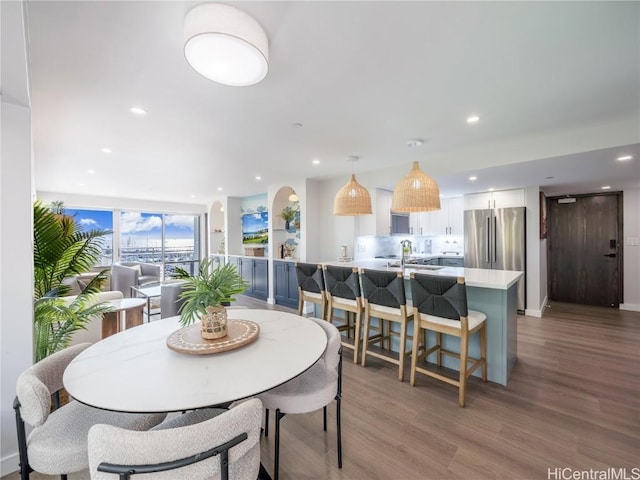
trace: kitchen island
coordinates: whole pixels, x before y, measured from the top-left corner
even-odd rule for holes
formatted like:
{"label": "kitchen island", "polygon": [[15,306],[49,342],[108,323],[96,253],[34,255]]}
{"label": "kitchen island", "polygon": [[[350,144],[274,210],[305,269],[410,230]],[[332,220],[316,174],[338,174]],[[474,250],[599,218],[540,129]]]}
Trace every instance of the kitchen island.
{"label": "kitchen island", "polygon": [[[411,265],[404,268],[407,298],[411,299],[411,290],[409,282],[409,276],[411,272],[434,275],[464,277],[466,281],[468,308],[487,314],[487,352],[488,380],[506,386],[510,372],[517,359],[517,302],[518,282],[523,278],[523,272],[452,267],[434,267],[426,265]],[[376,259],[351,262],[323,262],[332,265],[394,271],[400,271],[400,267],[387,267],[388,262]],[[444,335],[443,340],[443,348],[459,353],[459,338]],[[480,350],[478,334],[470,338],[469,356],[479,358]],[[443,365],[458,371],[458,360],[447,356],[443,356]],[[433,345],[436,337],[431,332],[428,339],[429,345]],[[427,359],[435,362],[435,353]],[[480,371],[475,371],[474,376],[480,376]]]}

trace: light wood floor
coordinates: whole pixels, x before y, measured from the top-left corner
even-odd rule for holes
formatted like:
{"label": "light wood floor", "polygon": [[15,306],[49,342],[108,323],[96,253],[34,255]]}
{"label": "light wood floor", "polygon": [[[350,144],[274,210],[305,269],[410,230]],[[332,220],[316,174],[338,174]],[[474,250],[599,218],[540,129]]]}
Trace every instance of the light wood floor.
{"label": "light wood floor", "polygon": [[[610,467],[631,469],[640,465],[640,313],[554,303],[545,312],[544,318],[518,317],[518,361],[512,372],[508,388],[471,379],[464,410],[458,407],[456,388],[419,375],[415,388],[397,380],[397,366],[372,358],[366,368],[353,364],[351,351],[345,350],[343,410],[343,469],[337,469],[335,433],[335,408],[331,406],[329,432],[323,433],[321,413],[286,416],[282,422],[281,455],[281,476],[283,480],[351,479],[355,480],[390,479],[548,479],[548,469],[604,470]],[[272,469],[273,437],[262,440],[262,460],[268,470]],[[266,304],[242,296],[237,303],[262,308]],[[88,475],[78,474],[69,479],[85,479]],[[52,477],[33,475],[32,479],[47,479]],[[2,479],[18,479],[15,474]]]}

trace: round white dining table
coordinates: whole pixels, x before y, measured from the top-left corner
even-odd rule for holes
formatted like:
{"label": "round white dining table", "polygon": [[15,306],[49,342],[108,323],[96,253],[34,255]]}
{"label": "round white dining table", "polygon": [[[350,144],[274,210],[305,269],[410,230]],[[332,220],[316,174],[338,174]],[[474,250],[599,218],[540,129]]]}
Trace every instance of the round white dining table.
{"label": "round white dining table", "polygon": [[73,398],[87,405],[109,410],[140,413],[181,411],[223,404],[255,395],[271,389],[292,379],[308,369],[319,359],[326,349],[327,339],[323,329],[310,319],[286,312],[256,309],[228,309],[228,318],[249,320],[258,324],[260,328],[259,336],[255,341],[234,350],[204,355],[195,355],[173,351],[166,346],[167,337],[180,328],[179,317],[172,317],[144,324],[118,333],[96,343],[85,350],[70,363],[64,372],[63,383],[66,390]]}

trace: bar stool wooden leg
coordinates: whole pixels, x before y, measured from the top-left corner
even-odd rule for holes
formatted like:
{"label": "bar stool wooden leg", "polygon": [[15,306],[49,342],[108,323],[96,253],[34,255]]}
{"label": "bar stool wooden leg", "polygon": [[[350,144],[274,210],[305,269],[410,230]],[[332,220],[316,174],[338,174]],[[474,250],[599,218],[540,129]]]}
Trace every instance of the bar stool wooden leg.
{"label": "bar stool wooden leg", "polygon": [[[407,322],[402,320],[401,325],[400,336],[399,357],[399,373],[398,377],[400,381],[404,381],[404,370],[406,351],[405,353],[406,348],[407,326]],[[366,339],[366,332],[365,337]]]}
{"label": "bar stool wooden leg", "polygon": [[486,323],[485,321],[479,333],[480,337],[481,358],[482,364],[482,378],[483,382],[487,382],[487,364],[486,353],[487,355],[486,348]]}
{"label": "bar stool wooden leg", "polygon": [[410,385],[413,386],[415,385],[415,377],[417,365],[418,356],[421,333],[420,322],[417,318],[414,322],[414,334],[413,336],[414,340],[412,343],[411,366],[410,373]]}
{"label": "bar stool wooden leg", "polygon": [[442,366],[442,334],[439,332],[435,332],[436,342],[436,346],[438,346],[438,349],[436,350],[437,360],[437,366],[440,367]]}
{"label": "bar stool wooden leg", "polygon": [[365,308],[364,325],[363,339],[362,347],[361,360],[361,364],[364,368],[366,365],[366,358],[368,346],[368,342],[370,323],[371,319],[369,309],[367,305]]}
{"label": "bar stool wooden leg", "polygon": [[460,361],[459,392],[459,406],[464,408],[465,401],[467,370],[468,342],[468,332],[465,332],[463,327],[461,334],[460,341]]}
{"label": "bar stool wooden leg", "polygon": [[360,340],[361,318],[361,309],[356,314],[355,326],[354,345],[354,363],[358,363],[358,357]]}
{"label": "bar stool wooden leg", "polygon": [[302,316],[304,303],[302,292],[303,291],[299,290],[298,313],[298,315]]}

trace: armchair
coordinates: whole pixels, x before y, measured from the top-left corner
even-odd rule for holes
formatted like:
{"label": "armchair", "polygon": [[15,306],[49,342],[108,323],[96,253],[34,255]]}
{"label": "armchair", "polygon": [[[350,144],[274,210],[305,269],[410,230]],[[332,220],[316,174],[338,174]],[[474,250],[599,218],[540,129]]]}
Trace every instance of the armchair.
{"label": "armchair", "polygon": [[136,262],[119,262],[113,264],[111,268],[111,286],[112,290],[117,290],[121,292],[125,298],[131,297],[131,287],[160,281],[161,269],[161,265],[157,264],[142,263]]}

